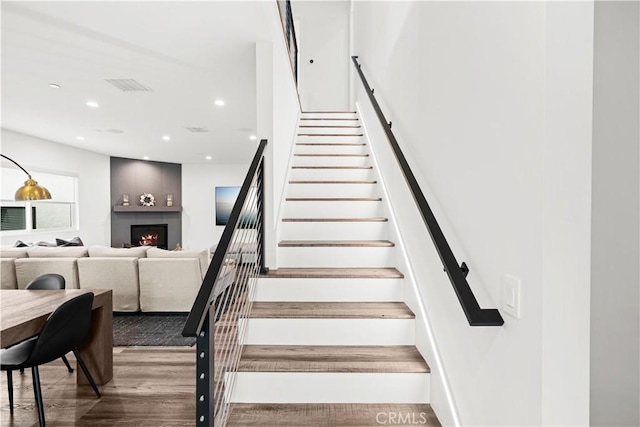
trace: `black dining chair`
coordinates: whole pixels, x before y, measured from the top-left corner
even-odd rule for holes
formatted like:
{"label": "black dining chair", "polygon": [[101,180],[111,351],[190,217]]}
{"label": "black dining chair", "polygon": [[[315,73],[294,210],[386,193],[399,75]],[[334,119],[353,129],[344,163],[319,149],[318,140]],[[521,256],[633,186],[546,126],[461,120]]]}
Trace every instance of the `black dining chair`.
{"label": "black dining chair", "polygon": [[[59,274],[50,273],[42,275],[34,279],[26,285],[25,290],[58,290],[65,289],[66,282],[63,276]],[[61,357],[69,372],[72,373],[74,371],[67,359],[65,355]],[[21,368],[20,372],[22,373],[25,371]]]}
{"label": "black dining chair", "polygon": [[94,293],[84,293],[59,305],[48,318],[41,332],[36,336],[7,349],[0,350],[0,367],[2,371],[7,371],[10,409],[13,413],[13,384],[12,371],[23,368],[31,368],[32,372],[34,391],[40,426],[45,427],[44,409],[39,374],[38,366],[52,361],[71,351],[72,351],[95,393],[99,398],[101,395],[93,378],[78,351],[78,347],[87,337],[90,330],[92,308]]}

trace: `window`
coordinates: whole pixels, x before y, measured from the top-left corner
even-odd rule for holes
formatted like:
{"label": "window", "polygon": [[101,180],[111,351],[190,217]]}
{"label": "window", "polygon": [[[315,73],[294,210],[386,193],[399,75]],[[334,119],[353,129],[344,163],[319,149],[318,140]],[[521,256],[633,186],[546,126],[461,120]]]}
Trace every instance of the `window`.
{"label": "window", "polygon": [[22,234],[26,232],[75,229],[77,225],[77,205],[76,201],[77,187],[77,177],[32,171],[34,178],[44,185],[52,193],[52,200],[32,201],[14,201],[14,191],[24,183],[26,177],[22,171],[7,167],[1,167],[1,187],[2,187],[0,203],[1,223],[0,231],[5,232],[18,231]]}
{"label": "window", "polygon": [[32,228],[40,230],[45,229],[71,228],[73,225],[73,205],[70,203],[46,202],[31,202],[32,218]]}
{"label": "window", "polygon": [[3,231],[26,230],[26,224],[25,207],[5,206],[0,207],[0,213],[1,223],[0,230]]}

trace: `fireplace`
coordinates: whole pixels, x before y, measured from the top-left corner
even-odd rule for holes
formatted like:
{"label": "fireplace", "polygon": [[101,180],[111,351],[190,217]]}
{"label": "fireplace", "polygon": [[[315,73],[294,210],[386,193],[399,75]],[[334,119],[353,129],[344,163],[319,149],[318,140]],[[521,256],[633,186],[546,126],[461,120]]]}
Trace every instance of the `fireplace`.
{"label": "fireplace", "polygon": [[167,249],[168,240],[167,237],[167,224],[151,224],[147,225],[131,225],[131,244],[134,246],[155,246],[162,249]]}

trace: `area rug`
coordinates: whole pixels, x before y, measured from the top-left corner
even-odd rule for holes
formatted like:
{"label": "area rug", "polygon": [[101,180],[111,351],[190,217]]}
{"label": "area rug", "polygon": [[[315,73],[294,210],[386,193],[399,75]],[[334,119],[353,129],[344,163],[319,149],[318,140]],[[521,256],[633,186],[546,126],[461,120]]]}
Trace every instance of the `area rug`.
{"label": "area rug", "polygon": [[113,318],[113,331],[114,335],[113,346],[193,346],[197,340],[192,337],[184,337],[181,335],[187,317],[187,313],[166,313],[158,314],[136,313],[114,313]]}

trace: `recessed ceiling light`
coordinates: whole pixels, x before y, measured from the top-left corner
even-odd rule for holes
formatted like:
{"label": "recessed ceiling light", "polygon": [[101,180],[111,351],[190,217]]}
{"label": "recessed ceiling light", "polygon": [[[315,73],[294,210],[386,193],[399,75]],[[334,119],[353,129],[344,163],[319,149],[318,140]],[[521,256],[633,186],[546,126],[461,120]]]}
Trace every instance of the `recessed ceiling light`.
{"label": "recessed ceiling light", "polygon": [[80,141],[82,141],[86,139],[82,136],[77,136],[76,139]]}
{"label": "recessed ceiling light", "polygon": [[225,101],[221,99],[218,99],[214,101],[214,104],[217,106],[221,107],[225,105]]}
{"label": "recessed ceiling light", "polygon": [[98,108],[99,106],[99,104],[97,102],[93,101],[87,101],[86,104],[88,107],[93,108]]}
{"label": "recessed ceiling light", "polygon": [[251,140],[255,140],[258,138],[254,135],[252,135],[248,138]]}
{"label": "recessed ceiling light", "polygon": [[48,86],[51,88],[58,89],[60,88],[60,85],[54,83],[50,83]]}
{"label": "recessed ceiling light", "polygon": [[168,141],[172,138],[169,137],[171,136],[166,135],[162,136],[162,139],[166,141]]}
{"label": "recessed ceiling light", "polygon": [[205,156],[206,161],[207,160],[211,160],[212,158],[212,156]]}
{"label": "recessed ceiling light", "polygon": [[143,160],[149,160],[149,156],[143,156]]}

